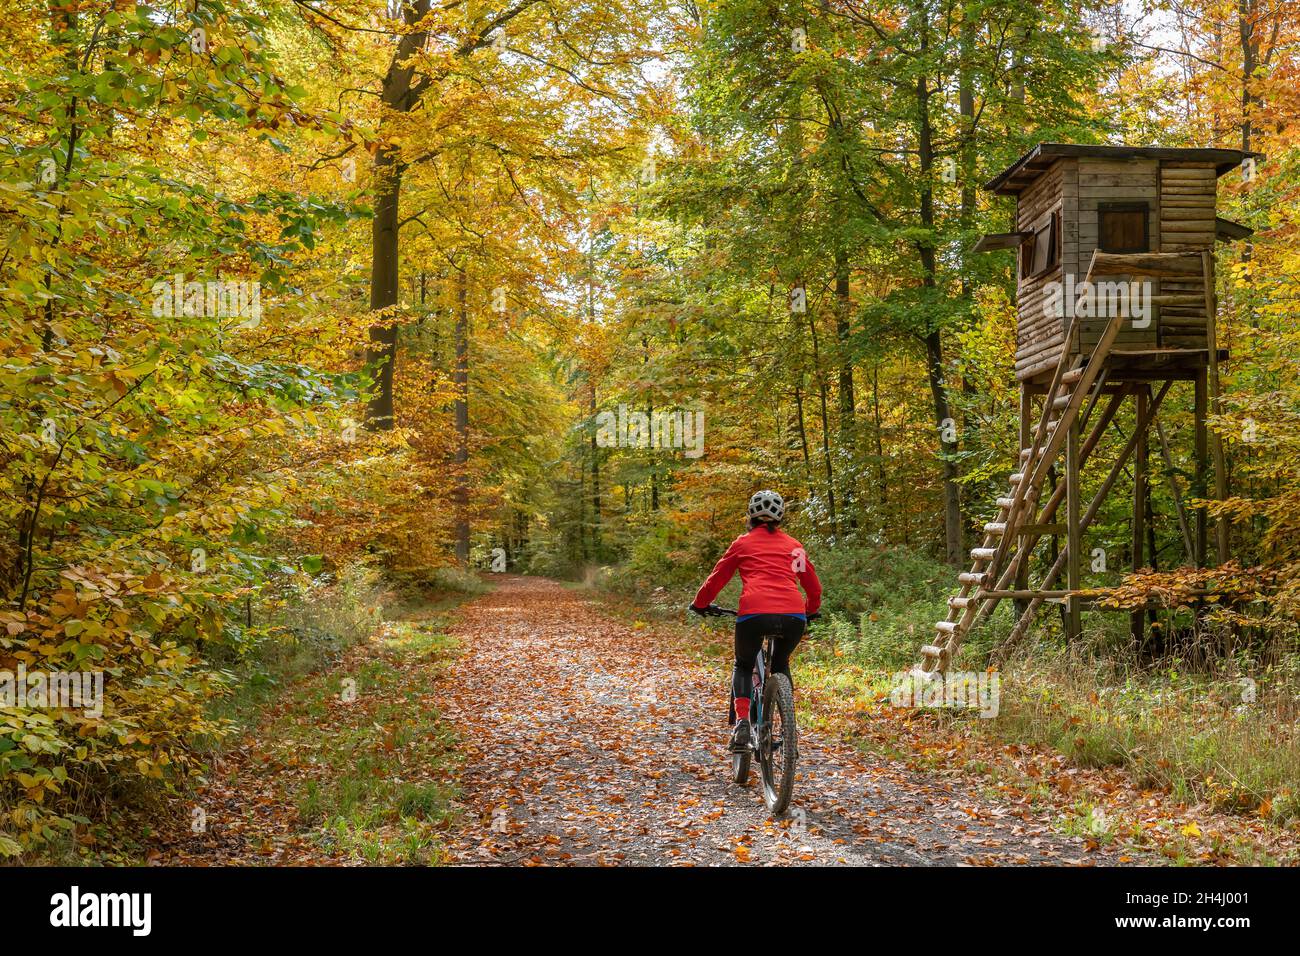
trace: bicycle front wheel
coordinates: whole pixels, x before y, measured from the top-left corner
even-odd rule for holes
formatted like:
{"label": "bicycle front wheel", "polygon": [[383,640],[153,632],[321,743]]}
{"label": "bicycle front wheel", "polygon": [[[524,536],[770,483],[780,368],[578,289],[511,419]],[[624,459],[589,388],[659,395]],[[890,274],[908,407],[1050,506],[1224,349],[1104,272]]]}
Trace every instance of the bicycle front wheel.
{"label": "bicycle front wheel", "polygon": [[797,733],[792,684],[785,674],[775,673],[770,675],[764,691],[764,718],[760,738],[760,767],[765,805],[772,814],[781,814],[787,809],[792,795],[797,757]]}

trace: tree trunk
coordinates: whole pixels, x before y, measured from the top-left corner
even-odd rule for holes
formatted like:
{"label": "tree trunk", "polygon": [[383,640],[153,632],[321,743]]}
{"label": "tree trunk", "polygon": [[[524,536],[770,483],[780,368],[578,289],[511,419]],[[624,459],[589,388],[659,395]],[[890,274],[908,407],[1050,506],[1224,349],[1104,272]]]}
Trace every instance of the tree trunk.
{"label": "tree trunk", "polygon": [[[593,429],[591,439],[592,473],[592,555],[595,560],[600,561],[601,543],[601,516],[602,510],[599,448],[595,429]],[[590,392],[590,411],[594,420],[597,410],[596,388],[593,381]]]}
{"label": "tree trunk", "polygon": [[839,350],[839,389],[840,441],[843,460],[849,463],[848,474],[842,478],[843,494],[843,509],[849,529],[856,529],[858,524],[856,513],[856,402],[853,364],[849,341],[851,334],[850,309],[850,279],[847,252],[839,248],[835,254],[835,289],[836,331]]}
{"label": "tree trunk", "polygon": [[[1241,108],[1241,150],[1250,152],[1253,134],[1253,107],[1259,102],[1259,98],[1252,94],[1253,75],[1259,64],[1260,45],[1256,33],[1256,18],[1258,13],[1256,0],[1238,0],[1238,12],[1242,62],[1242,74],[1240,98]],[[1253,259],[1253,244],[1248,237],[1240,246],[1240,260],[1245,264]],[[1251,328],[1258,328],[1258,316],[1253,308],[1249,308],[1247,318]]]}
{"label": "tree trunk", "polygon": [[[957,450],[956,442],[944,438],[950,431],[952,419],[944,382],[941,332],[936,327],[925,336],[925,343],[928,375],[943,456],[942,469],[946,560],[955,567],[962,564],[962,522],[956,464],[953,458]],[[918,142],[921,180],[920,213],[921,224],[927,235],[919,244],[918,250],[923,270],[923,284],[931,292],[936,289],[936,256],[931,232],[934,226],[933,194],[931,185],[933,172],[933,139],[929,108],[930,91],[927,78],[923,75],[917,78],[917,102],[919,129]],[[923,53],[928,47],[928,29],[923,25],[920,42]]]}
{"label": "tree trunk", "polygon": [[[879,504],[883,515],[889,502],[888,479],[883,448],[883,432],[879,390],[879,363],[872,368],[872,397],[873,405],[875,453],[877,461]],[[885,533],[887,538],[887,527]]]}
{"label": "tree trunk", "polygon": [[810,309],[807,314],[813,349],[814,369],[819,392],[822,432],[823,457],[827,488],[828,504],[832,534],[835,538],[839,538],[839,518],[836,501],[834,471],[829,442],[830,421],[829,420],[826,384],[821,365],[819,343],[815,320]]}
{"label": "tree trunk", "polygon": [[[962,121],[960,201],[961,205],[960,218],[961,294],[966,315],[974,315],[971,242],[975,227],[977,205],[976,186],[976,123],[972,60],[975,47],[975,16],[968,4],[964,4],[961,12],[960,53],[959,109]],[[963,419],[963,432],[969,444],[979,445],[978,416],[965,415]],[[977,390],[967,375],[963,376],[962,387],[964,394],[971,397],[972,405]]]}
{"label": "tree trunk", "polygon": [[1251,150],[1252,130],[1252,118],[1251,113],[1255,100],[1252,94],[1251,87],[1254,72],[1258,64],[1259,44],[1255,36],[1256,18],[1255,0],[1238,0],[1238,16],[1242,58],[1242,79],[1240,96],[1241,108],[1241,147],[1243,151]]}
{"label": "tree trunk", "polygon": [[794,395],[796,407],[796,418],[798,434],[804,465],[806,490],[809,494],[814,491],[812,469],[803,408],[802,388],[801,384],[795,384]]}
{"label": "tree trunk", "polygon": [[[370,287],[370,311],[390,310],[398,301],[400,247],[399,240],[399,207],[402,172],[399,147],[384,145],[376,152],[373,164],[375,197],[375,207],[372,225],[372,265]],[[370,326],[366,363],[377,371],[377,380],[366,410],[366,427],[382,430],[394,428],[393,380],[397,338],[396,317],[391,314]],[[427,30],[402,35],[381,86],[381,110],[402,113],[410,112],[420,100],[412,85],[414,68],[408,64],[412,57],[427,42]],[[404,9],[404,21],[409,28],[420,22],[428,15],[431,0],[412,0]],[[381,139],[386,124],[381,113],[380,127]]]}
{"label": "tree trunk", "polygon": [[470,549],[469,489],[468,461],[469,451],[468,368],[468,279],[465,266],[458,273],[457,310],[454,334],[455,361],[453,378],[456,394],[454,405],[454,422],[457,441],[454,459],[455,467],[455,486],[453,499],[455,511],[455,555],[458,563],[463,566],[468,564]]}

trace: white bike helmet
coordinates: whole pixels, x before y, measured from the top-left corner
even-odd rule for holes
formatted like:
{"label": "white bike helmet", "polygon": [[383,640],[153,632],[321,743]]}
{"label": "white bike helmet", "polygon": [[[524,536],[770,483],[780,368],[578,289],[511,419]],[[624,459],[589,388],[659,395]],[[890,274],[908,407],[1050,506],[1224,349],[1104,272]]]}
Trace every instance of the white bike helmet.
{"label": "white bike helmet", "polygon": [[751,498],[748,505],[748,514],[751,519],[768,520],[778,522],[782,520],[784,512],[784,502],[781,496],[773,490],[763,490],[754,494]]}

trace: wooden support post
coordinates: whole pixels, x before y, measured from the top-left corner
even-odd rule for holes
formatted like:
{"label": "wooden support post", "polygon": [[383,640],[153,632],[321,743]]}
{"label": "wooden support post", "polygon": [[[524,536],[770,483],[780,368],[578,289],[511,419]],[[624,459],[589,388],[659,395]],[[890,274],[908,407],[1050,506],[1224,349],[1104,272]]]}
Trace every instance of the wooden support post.
{"label": "wooden support post", "polygon": [[[1018,581],[1021,566],[1028,567],[1030,558],[1043,537],[1050,535],[1056,540],[1056,536],[1065,531],[1065,525],[1052,521],[1064,498],[1064,487],[1056,487],[1041,508],[1037,523],[1022,526],[1021,533],[1026,536],[1018,545],[1018,549],[1007,569],[997,581],[996,589],[1005,589],[1014,575]],[[1113,392],[1099,419],[1092,427],[1080,450],[1080,468],[1085,467],[1092,453],[1122,403],[1127,392]],[[977,625],[995,610],[1000,599],[994,596],[983,603],[973,625]],[[1026,605],[1023,611],[1017,611],[1017,620],[1029,609]],[[1054,549],[1050,560],[1056,561],[1056,554]]]}
{"label": "wooden support post", "polygon": [[[1207,399],[1207,373],[1202,369],[1197,372],[1195,380],[1194,416],[1195,442],[1194,452],[1195,464],[1193,480],[1192,497],[1204,499],[1207,495],[1208,451],[1208,437],[1206,423]],[[1207,563],[1207,511],[1202,507],[1195,510],[1195,550],[1197,567],[1205,567]]]}
{"label": "wooden support post", "polygon": [[[1059,476],[1054,466],[1048,473],[1047,478],[1052,498],[1059,494],[1064,495],[1063,486],[1059,486]],[[1052,562],[1057,562],[1060,552],[1060,532],[1052,531],[1048,551],[1048,556]]]}
{"label": "wooden support post", "polygon": [[[1112,465],[1111,469],[1080,521],[1080,530],[1086,530],[1091,524],[1118,477],[1127,465],[1137,443],[1137,432],[1150,426],[1150,417],[1155,415],[1173,382],[1165,382],[1150,401],[1148,409],[1148,419],[1138,421],[1134,432]],[[1031,600],[1028,610],[1017,622],[1010,633],[1004,646],[1012,644],[1023,636],[1028,629],[1036,612],[1042,601],[1037,598]],[[1056,581],[1064,566],[1068,555],[1060,554],[1055,559],[1038,586],[1047,590]]]}
{"label": "wooden support post", "polygon": [[[1202,252],[1208,356],[1208,374],[1207,379],[1210,410],[1215,416],[1222,415],[1216,323],[1217,299],[1215,287],[1213,252],[1209,250]],[[1211,433],[1209,437],[1215,472],[1215,499],[1222,501],[1228,497],[1226,460],[1221,439],[1217,433]],[[1229,532],[1227,518],[1219,515],[1215,521],[1217,558],[1219,566],[1227,561],[1229,552]]]}
{"label": "wooden support post", "polygon": [[[1132,555],[1132,568],[1135,572],[1144,567],[1144,554],[1148,452],[1147,429],[1140,426],[1148,416],[1148,393],[1146,389],[1138,389],[1135,395],[1136,408],[1135,427],[1139,429],[1134,453],[1133,466],[1132,531],[1131,545]],[[1140,609],[1132,612],[1130,618],[1130,629],[1135,648],[1141,648],[1145,635],[1145,611]]]}
{"label": "wooden support post", "polygon": [[1109,367],[1101,370],[1093,387],[1093,391],[1085,407],[1080,416],[1080,428],[1087,427],[1086,426],[1098,401],[1106,390],[1106,381],[1109,375]]}
{"label": "wooden support post", "polygon": [[1164,431],[1162,422],[1157,418],[1155,423],[1170,492],[1175,505],[1176,513],[1185,550],[1186,560],[1194,566],[1196,561],[1194,544],[1187,520],[1186,510],[1175,473],[1175,467],[1168,440]]}
{"label": "wooden support post", "polygon": [[[1066,459],[1067,551],[1067,588],[1072,591],[1081,588],[1081,563],[1082,537],[1080,525],[1081,493],[1079,424],[1077,418],[1070,424],[1067,439]],[[1067,600],[1066,613],[1066,643],[1074,643],[1081,636],[1081,622],[1079,601],[1072,597]]]}

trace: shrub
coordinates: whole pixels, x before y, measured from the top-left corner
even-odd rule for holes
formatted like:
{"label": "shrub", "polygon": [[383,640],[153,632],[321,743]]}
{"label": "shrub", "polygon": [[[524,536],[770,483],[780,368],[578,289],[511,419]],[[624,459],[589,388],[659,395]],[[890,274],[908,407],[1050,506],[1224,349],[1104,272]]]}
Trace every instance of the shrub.
{"label": "shrub", "polygon": [[39,699],[2,709],[0,724],[0,856],[13,856],[69,837],[78,828],[107,815],[110,797],[124,790],[152,795],[177,791],[203,770],[198,742],[222,737],[227,728],[208,713],[207,705],[223,691],[231,675],[205,665],[196,642],[179,637],[196,619],[204,635],[221,635],[221,621],[179,577],[155,572],[143,577],[125,572],[114,574],[64,571],[62,586],[34,608],[1,612],[0,663],[8,674],[11,693],[20,667],[29,674],[97,674],[100,692],[98,702],[80,701],[77,707],[52,708]]}

